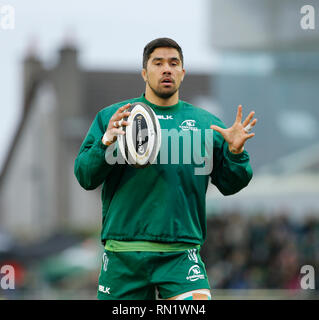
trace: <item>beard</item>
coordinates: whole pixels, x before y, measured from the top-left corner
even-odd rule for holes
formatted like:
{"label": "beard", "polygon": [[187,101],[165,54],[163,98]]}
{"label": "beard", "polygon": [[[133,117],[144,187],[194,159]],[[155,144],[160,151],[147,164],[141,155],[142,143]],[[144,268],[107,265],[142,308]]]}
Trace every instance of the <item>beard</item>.
{"label": "beard", "polygon": [[168,99],[175,94],[178,90],[178,88],[174,87],[170,89],[172,90],[166,91],[161,91],[163,90],[153,88],[148,82],[148,84],[149,86],[153,92],[156,96],[162,99]]}

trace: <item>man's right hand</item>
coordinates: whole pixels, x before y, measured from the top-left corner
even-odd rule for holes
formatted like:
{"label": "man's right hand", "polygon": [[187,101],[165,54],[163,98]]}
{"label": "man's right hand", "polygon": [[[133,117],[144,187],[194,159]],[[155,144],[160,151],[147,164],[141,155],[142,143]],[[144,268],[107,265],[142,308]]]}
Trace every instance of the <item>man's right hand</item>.
{"label": "man's right hand", "polygon": [[128,117],[131,113],[128,111],[124,112],[132,105],[129,103],[119,108],[113,115],[110,120],[106,131],[102,139],[103,144],[108,146],[115,142],[118,134],[124,135],[125,133],[120,127],[129,125],[129,122],[123,120],[124,117]]}

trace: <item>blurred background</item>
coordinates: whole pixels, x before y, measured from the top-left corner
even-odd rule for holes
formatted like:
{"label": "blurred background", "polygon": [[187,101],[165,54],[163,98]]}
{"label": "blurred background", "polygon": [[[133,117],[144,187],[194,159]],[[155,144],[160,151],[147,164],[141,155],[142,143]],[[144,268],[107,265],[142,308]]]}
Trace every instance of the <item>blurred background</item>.
{"label": "blurred background", "polygon": [[[254,109],[259,120],[255,130],[256,137],[246,143],[255,175],[249,186],[236,195],[223,197],[213,185],[207,191],[208,236],[202,254],[216,299],[318,299],[319,277],[319,90],[319,2],[314,0],[173,0],[151,1],[147,0],[87,1],[12,1],[0,2],[0,90],[1,96],[0,142],[0,266],[11,265],[15,268],[15,290],[0,289],[0,299],[95,299],[103,249],[100,243],[101,215],[100,188],[90,191],[82,190],[73,173],[73,164],[81,143],[96,113],[101,109],[116,102],[139,96],[145,88],[140,74],[143,48],[148,42],[158,37],[171,37],[183,47],[186,72],[180,98],[206,109],[220,117],[228,127],[233,124],[238,104],[242,104],[246,115]],[[317,273],[314,290],[300,288],[300,268],[310,264]],[[307,15],[300,11],[305,4],[314,8],[314,29],[302,29],[301,20]]]}

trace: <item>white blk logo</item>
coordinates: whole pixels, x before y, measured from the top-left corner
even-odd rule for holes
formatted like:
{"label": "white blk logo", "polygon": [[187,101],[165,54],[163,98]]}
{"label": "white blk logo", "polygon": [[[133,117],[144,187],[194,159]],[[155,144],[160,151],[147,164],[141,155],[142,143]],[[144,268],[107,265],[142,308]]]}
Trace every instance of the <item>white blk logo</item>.
{"label": "white blk logo", "polygon": [[157,118],[161,120],[172,120],[173,118],[173,116],[171,115],[164,115],[166,116],[162,115],[157,115]]}
{"label": "white blk logo", "polygon": [[108,287],[104,287],[103,285],[99,285],[99,290],[100,292],[110,294],[110,288]]}

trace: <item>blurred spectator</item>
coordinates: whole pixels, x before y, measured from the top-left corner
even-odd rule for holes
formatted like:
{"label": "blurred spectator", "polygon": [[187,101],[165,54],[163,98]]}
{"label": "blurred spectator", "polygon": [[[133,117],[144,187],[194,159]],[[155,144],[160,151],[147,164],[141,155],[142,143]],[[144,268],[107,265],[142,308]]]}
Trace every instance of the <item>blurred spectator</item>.
{"label": "blurred spectator", "polygon": [[[294,289],[300,289],[300,270],[303,265],[310,265],[314,267],[315,273],[319,271],[319,216],[316,212],[297,220],[291,218],[288,213],[283,212],[272,215],[259,212],[250,215],[237,212],[222,212],[224,213],[209,216],[207,222],[207,239],[201,250],[202,256],[207,268],[207,272],[213,289],[285,289],[292,293]],[[102,247],[97,250],[99,241],[97,235],[85,238],[64,235],[59,237],[55,236],[42,243],[34,244],[31,248],[25,247],[19,249],[2,237],[0,243],[0,265],[9,264],[14,266],[16,273],[16,290],[0,291],[0,299],[96,299],[96,280],[99,274]],[[315,289],[319,287],[317,275]]]}
{"label": "blurred spectator", "polygon": [[238,212],[225,212],[208,217],[208,229],[207,240],[202,249],[202,254],[207,267],[209,277],[213,289],[300,289],[300,270],[303,265],[312,265],[316,270],[319,260],[319,223],[318,214],[314,213],[299,220],[290,218],[288,213],[283,211],[273,215],[258,213],[251,215],[245,215]]}

